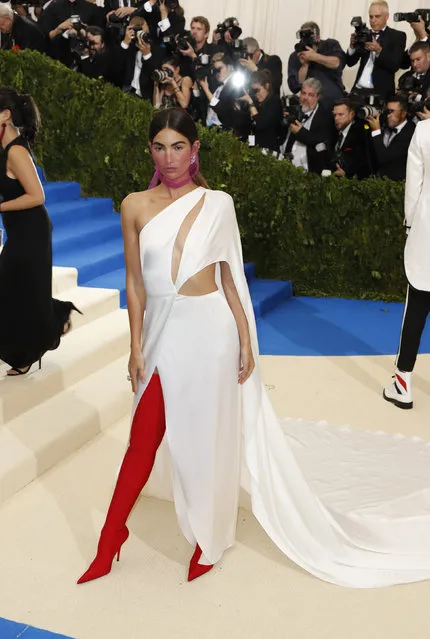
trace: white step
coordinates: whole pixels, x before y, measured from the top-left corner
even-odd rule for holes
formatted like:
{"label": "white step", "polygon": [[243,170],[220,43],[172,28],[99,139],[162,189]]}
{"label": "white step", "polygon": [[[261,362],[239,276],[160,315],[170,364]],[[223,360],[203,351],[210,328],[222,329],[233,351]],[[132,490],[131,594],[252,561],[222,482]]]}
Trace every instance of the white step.
{"label": "white step", "polygon": [[100,370],[129,351],[129,331],[127,310],[118,309],[73,331],[62,339],[61,347],[44,355],[41,372],[37,370],[37,365],[33,366],[34,372],[24,376],[8,377],[3,375],[0,379],[0,425],[12,420],[95,372]]}
{"label": "white step", "polygon": [[72,312],[71,317],[73,329],[77,329],[114,311],[119,308],[119,291],[114,289],[109,289],[82,287],[75,287],[63,291],[56,296],[58,300],[71,301],[82,313],[82,315],[76,312]]}
{"label": "white step", "polygon": [[[130,384],[127,380],[128,354],[118,359],[77,383],[58,393],[29,411],[8,422],[0,431],[0,502],[5,501],[22,488],[84,445],[103,430],[119,420],[130,414],[132,399]],[[36,386],[41,394],[40,378]]]}
{"label": "white step", "polygon": [[61,293],[61,292],[74,287],[77,286],[78,273],[76,268],[70,267],[55,267],[54,265],[52,276],[52,286],[53,296],[55,297]]}

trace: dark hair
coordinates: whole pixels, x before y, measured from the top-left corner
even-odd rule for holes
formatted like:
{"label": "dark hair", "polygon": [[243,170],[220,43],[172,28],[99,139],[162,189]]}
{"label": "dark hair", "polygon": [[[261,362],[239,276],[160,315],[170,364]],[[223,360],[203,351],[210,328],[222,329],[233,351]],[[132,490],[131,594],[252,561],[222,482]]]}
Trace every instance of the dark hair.
{"label": "dark hair", "polygon": [[386,101],[386,105],[391,102],[399,103],[400,106],[402,110],[407,112],[408,110],[408,99],[405,95],[398,93],[388,97]]}
{"label": "dark hair", "polygon": [[178,56],[174,55],[170,55],[172,56],[168,57],[162,61],[161,66],[163,66],[167,64],[176,68],[177,67],[181,67],[181,62]]}
{"label": "dark hair", "polygon": [[272,79],[272,75],[270,71],[266,69],[264,69],[252,73],[250,79],[250,85],[257,83],[263,86],[269,84],[269,98],[273,94]]}
{"label": "dark hair", "polygon": [[[150,125],[149,134],[149,141],[152,143],[156,136],[164,129],[171,129],[186,137],[192,146],[199,139],[195,123],[190,115],[183,109],[179,107],[175,107],[158,111],[153,118]],[[199,171],[194,179],[195,184],[208,188],[208,184]]]}
{"label": "dark hair", "polygon": [[409,52],[409,56],[414,53],[421,51],[425,53],[426,54],[430,53],[430,46],[427,41],[420,41],[416,42],[410,47]]}
{"label": "dark hair", "polygon": [[97,26],[88,26],[86,30],[88,34],[89,33],[94,36],[101,36],[101,42],[104,43],[105,41],[105,33],[103,29]]}
{"label": "dark hair", "polygon": [[11,113],[11,118],[14,125],[20,129],[22,135],[27,139],[29,143],[33,143],[40,127],[40,115],[37,107],[29,94],[20,94],[13,88],[0,88],[0,112],[9,109]]}
{"label": "dark hair", "polygon": [[350,112],[356,112],[359,106],[358,104],[354,102],[347,98],[343,98],[336,100],[334,103],[334,107],[339,106],[346,106]]}
{"label": "dark hair", "polygon": [[303,23],[301,27],[301,29],[311,29],[316,33],[317,37],[320,37],[320,28],[318,24],[316,22],[312,21],[308,21],[304,23]]}

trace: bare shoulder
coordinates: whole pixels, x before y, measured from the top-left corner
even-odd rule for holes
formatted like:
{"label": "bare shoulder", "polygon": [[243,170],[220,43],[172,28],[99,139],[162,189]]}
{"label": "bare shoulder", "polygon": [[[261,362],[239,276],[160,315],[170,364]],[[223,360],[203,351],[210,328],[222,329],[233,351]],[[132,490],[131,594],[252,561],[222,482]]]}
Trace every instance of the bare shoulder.
{"label": "bare shoulder", "polygon": [[28,150],[24,147],[20,145],[13,145],[9,150],[7,155],[8,161],[14,163],[31,160],[31,156]]}
{"label": "bare shoulder", "polygon": [[120,209],[121,217],[124,222],[134,223],[138,229],[142,225],[141,220],[144,215],[144,213],[147,208],[150,201],[150,196],[147,190],[140,192],[135,192],[130,194],[122,201]]}

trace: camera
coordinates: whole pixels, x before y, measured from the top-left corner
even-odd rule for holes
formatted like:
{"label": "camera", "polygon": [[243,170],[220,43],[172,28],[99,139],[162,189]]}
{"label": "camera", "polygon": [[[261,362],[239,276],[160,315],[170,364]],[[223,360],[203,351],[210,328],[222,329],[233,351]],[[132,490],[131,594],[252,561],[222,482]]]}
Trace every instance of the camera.
{"label": "camera", "polygon": [[409,75],[405,74],[404,76],[400,77],[398,83],[399,91],[406,94],[419,92],[421,88],[422,82],[421,80],[417,78],[413,75]]}
{"label": "camera", "polygon": [[365,96],[365,104],[358,107],[356,111],[356,115],[357,119],[361,120],[365,120],[369,117],[377,117],[381,112],[383,108],[384,104],[379,95],[375,94],[370,94],[372,95]]}
{"label": "camera", "polygon": [[417,101],[413,101],[409,102],[408,107],[408,114],[410,118],[416,117],[418,113],[420,113],[424,112],[424,108],[426,108],[430,111],[430,98],[426,98],[425,100]]}
{"label": "camera", "polygon": [[373,41],[373,37],[372,30],[363,21],[361,17],[357,16],[358,17],[353,17],[350,24],[354,27],[355,33],[355,48],[361,50],[365,50],[365,44]]}
{"label": "camera", "polygon": [[405,21],[409,23],[419,22],[420,17],[422,18],[427,28],[430,24],[430,9],[416,9],[415,12],[402,13],[400,12],[395,13],[393,17],[394,21],[397,22]]}
{"label": "camera", "polygon": [[236,18],[232,17],[228,18],[221,23],[218,23],[215,33],[220,34],[223,39],[228,31],[232,40],[237,40],[242,34],[242,30],[239,25],[239,21]]}
{"label": "camera", "polygon": [[70,19],[72,26],[72,28],[78,32],[82,30],[84,26],[79,15],[77,14],[73,14],[75,15],[71,15]]}
{"label": "camera", "polygon": [[211,56],[202,53],[198,56],[194,71],[197,82],[198,82],[215,74],[211,65]]}
{"label": "camera", "polygon": [[140,27],[136,26],[132,27],[135,33],[136,38],[147,44],[151,44],[152,41],[150,33],[148,32],[143,31]]}
{"label": "camera", "polygon": [[295,51],[298,53],[306,51],[307,47],[311,48],[317,44],[317,35],[314,29],[310,28],[303,28],[297,32],[296,37],[300,40],[295,46]]}
{"label": "camera", "polygon": [[248,55],[247,48],[244,44],[243,40],[237,39],[229,43],[230,55],[233,61],[236,62],[241,59],[248,59]]}
{"label": "camera", "polygon": [[296,95],[286,95],[281,98],[283,110],[283,112],[287,112],[287,115],[284,115],[283,120],[283,125],[288,126],[296,121],[301,119],[303,113],[299,97]]}
{"label": "camera", "polygon": [[190,45],[193,50],[195,48],[196,44],[196,42],[189,31],[185,31],[183,34],[178,36],[176,40],[177,48],[180,51],[186,51]]}
{"label": "camera", "polygon": [[171,78],[173,78],[174,74],[172,70],[170,69],[156,69],[152,74],[151,79],[161,84],[165,83],[166,79]]}

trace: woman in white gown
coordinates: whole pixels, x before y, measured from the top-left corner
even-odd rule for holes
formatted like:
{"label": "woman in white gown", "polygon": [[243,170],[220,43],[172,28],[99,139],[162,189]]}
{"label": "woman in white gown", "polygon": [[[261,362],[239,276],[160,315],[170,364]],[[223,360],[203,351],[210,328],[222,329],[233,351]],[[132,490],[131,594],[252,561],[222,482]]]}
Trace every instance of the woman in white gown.
{"label": "woman in white gown", "polygon": [[[254,315],[244,272],[239,232],[232,199],[227,193],[209,190],[198,170],[198,138],[194,122],[182,109],[169,109],[156,114],[150,127],[150,147],[157,169],[150,190],[128,196],[121,207],[127,274],[127,297],[131,335],[130,376],[135,397],[130,439],[98,545],[97,556],[78,584],[106,575],[129,533],[125,522],[149,477],[161,442],[169,452],[175,507],[182,532],[195,549],[188,570],[189,581],[208,572],[234,542],[240,483],[250,493],[253,513],[279,548],[300,566],[326,581],[351,587],[376,587],[430,578],[430,477],[428,452],[421,446],[414,467],[413,482],[402,477],[400,494],[393,493],[390,473],[385,479],[386,491],[355,496],[357,485],[348,492],[348,479],[332,470],[351,458],[353,477],[361,463],[362,474],[369,473],[357,452],[374,461],[367,448],[374,435],[335,434],[323,425],[303,425],[296,421],[280,424],[265,392],[258,366],[258,347]],[[321,451],[322,468],[328,455],[338,454],[330,463],[331,478],[318,478],[315,450]],[[397,449],[389,439],[386,452],[395,456],[395,473],[410,450]],[[339,498],[332,485],[340,484]],[[311,470],[306,469],[306,460],[312,459]]]}

